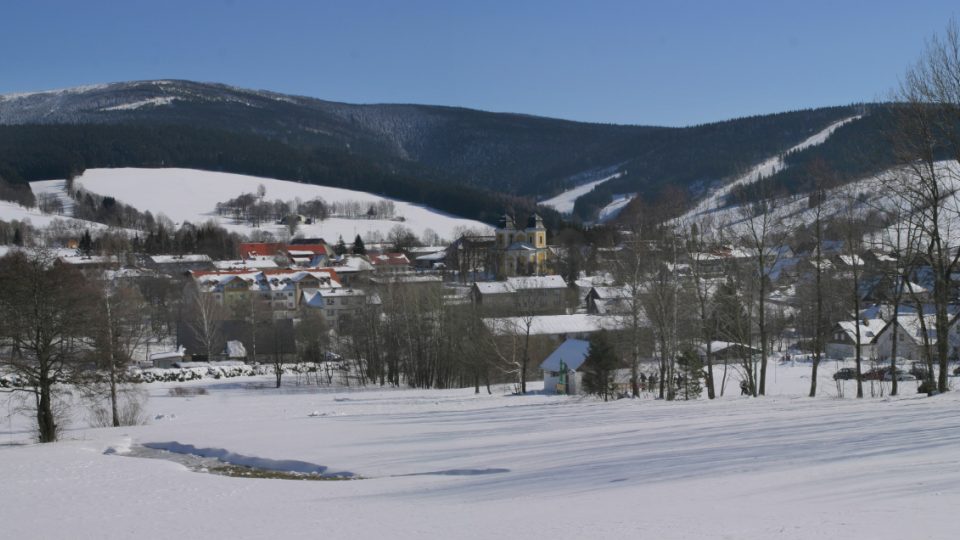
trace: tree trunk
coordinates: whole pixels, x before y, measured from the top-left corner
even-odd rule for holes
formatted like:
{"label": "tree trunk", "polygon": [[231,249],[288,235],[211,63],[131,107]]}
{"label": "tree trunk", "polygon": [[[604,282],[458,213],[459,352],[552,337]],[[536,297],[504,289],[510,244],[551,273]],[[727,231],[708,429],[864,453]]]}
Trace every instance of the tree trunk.
{"label": "tree trunk", "polygon": [[52,408],[52,383],[44,376],[38,384],[37,411],[39,441],[42,443],[55,442],[57,438],[57,431],[54,414]]}

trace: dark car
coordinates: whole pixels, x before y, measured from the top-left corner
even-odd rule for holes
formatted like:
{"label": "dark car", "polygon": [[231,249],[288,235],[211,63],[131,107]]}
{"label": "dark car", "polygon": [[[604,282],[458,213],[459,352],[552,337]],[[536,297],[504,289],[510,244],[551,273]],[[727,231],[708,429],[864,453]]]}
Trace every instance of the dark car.
{"label": "dark car", "polygon": [[874,368],[867,371],[862,374],[862,380],[883,380],[884,377],[888,370],[887,368]]}
{"label": "dark car", "polygon": [[856,379],[856,369],[852,368],[842,368],[833,374],[833,380],[849,380]]}
{"label": "dark car", "polygon": [[[913,381],[918,380],[916,376],[900,369],[895,370],[896,381]],[[888,367],[884,372],[882,380],[887,381],[892,381],[894,377],[894,373]]]}

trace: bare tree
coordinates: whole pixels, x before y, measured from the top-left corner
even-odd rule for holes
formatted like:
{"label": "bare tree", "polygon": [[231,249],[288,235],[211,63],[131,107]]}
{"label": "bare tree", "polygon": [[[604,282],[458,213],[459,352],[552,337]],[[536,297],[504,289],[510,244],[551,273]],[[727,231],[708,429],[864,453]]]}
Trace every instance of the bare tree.
{"label": "bare tree", "polygon": [[151,332],[149,320],[149,307],[137,288],[102,281],[97,288],[101,293],[102,317],[95,320],[98,324],[96,344],[100,359],[100,366],[107,371],[108,381],[111,422],[115,428],[122,424],[119,410],[118,387],[124,380],[126,369],[132,361],[135,351],[145,343]]}
{"label": "bare tree", "polygon": [[193,333],[197,341],[201,345],[208,360],[212,358],[222,342],[221,332],[224,315],[223,307],[212,294],[200,291],[194,283],[188,291],[188,306],[191,311],[191,316],[187,319],[187,324]]}
{"label": "bare tree", "polygon": [[[936,354],[939,364],[937,391],[948,391],[949,315],[951,276],[957,269],[960,258],[960,247],[957,240],[958,231],[950,229],[960,215],[960,203],[956,194],[956,166],[960,160],[960,131],[957,127],[960,122],[960,29],[955,19],[948,24],[945,34],[932,39],[915,65],[909,68],[894,98],[903,105],[898,108],[896,148],[904,171],[899,192],[910,208],[912,224],[921,234],[925,261],[933,273],[933,301],[935,314]],[[952,168],[937,161],[942,158],[949,159]]]}
{"label": "bare tree", "polygon": [[831,173],[823,160],[812,163],[810,173],[814,180],[814,189],[810,196],[809,205],[813,212],[813,244],[812,261],[814,269],[814,303],[815,307],[812,328],[813,360],[811,366],[811,376],[809,397],[815,397],[817,392],[818,372],[825,345],[825,340],[828,330],[826,321],[824,317],[824,258],[823,254],[824,242],[824,204],[826,200],[826,194],[825,185],[831,180]]}
{"label": "bare tree", "polygon": [[89,349],[92,333],[91,322],[98,317],[96,296],[80,273],[70,266],[57,264],[52,253],[44,250],[13,252],[0,259],[0,315],[0,343],[10,351],[9,356],[0,357],[5,368],[17,378],[23,386],[15,389],[31,393],[35,402],[39,442],[51,442],[57,440],[58,428],[53,406],[58,385],[76,381],[86,368],[82,359],[83,353]]}
{"label": "bare tree", "polygon": [[782,253],[780,241],[785,235],[781,223],[777,223],[774,217],[774,206],[761,186],[758,189],[757,200],[740,205],[741,212],[746,229],[745,240],[752,254],[754,262],[754,278],[758,291],[755,299],[757,303],[756,317],[761,353],[758,393],[764,396],[766,389],[766,376],[769,350],[766,306],[771,277]]}
{"label": "bare tree", "polygon": [[690,289],[693,291],[696,303],[696,315],[699,321],[699,340],[703,343],[705,365],[706,369],[705,376],[706,387],[709,399],[714,399],[716,395],[712,347],[713,337],[716,333],[716,320],[711,316],[713,295],[716,289],[716,280],[708,275],[709,262],[714,259],[708,252],[708,245],[704,238],[703,233],[704,228],[712,228],[713,224],[709,221],[681,225],[686,234],[684,245],[686,253],[686,260],[689,267],[689,275]]}
{"label": "bare tree", "polygon": [[634,397],[639,396],[641,346],[644,339],[644,333],[648,325],[644,306],[650,269],[650,254],[643,236],[645,227],[638,223],[630,232],[614,262],[614,277],[624,290],[626,312],[622,318],[625,326],[624,331],[629,351],[629,359],[631,392]]}

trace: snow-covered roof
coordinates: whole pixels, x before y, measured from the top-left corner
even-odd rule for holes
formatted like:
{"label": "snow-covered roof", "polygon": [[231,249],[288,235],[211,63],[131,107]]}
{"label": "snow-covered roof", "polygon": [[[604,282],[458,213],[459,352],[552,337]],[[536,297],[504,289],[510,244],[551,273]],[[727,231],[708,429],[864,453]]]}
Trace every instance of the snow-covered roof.
{"label": "snow-covered roof", "polygon": [[475,282],[475,286],[481,294],[504,294],[514,292],[507,282],[498,281],[496,282]]}
{"label": "snow-covered roof", "polygon": [[535,276],[511,277],[503,281],[475,282],[474,285],[481,294],[508,294],[524,290],[547,289],[562,289],[567,287],[566,283],[561,276],[555,275],[547,276]]}
{"label": "snow-covered roof", "polygon": [[350,288],[331,288],[329,289],[304,289],[302,293],[302,303],[309,307],[318,308],[322,308],[325,304],[325,299],[332,298],[355,297],[364,297],[365,293],[363,290]]}
{"label": "snow-covered roof", "polygon": [[[750,346],[735,342],[719,341],[711,341],[710,346],[711,354],[715,354],[734,347],[738,347],[743,349],[752,350],[756,353],[760,353],[760,350]],[[706,348],[704,344],[697,347],[703,355],[706,353]]]}
{"label": "snow-covered roof", "polygon": [[443,261],[446,257],[446,251],[440,251],[422,255],[416,257],[416,260],[421,261]]}
{"label": "snow-covered roof", "polygon": [[156,255],[150,256],[151,261],[157,264],[190,263],[197,262],[212,262],[212,260],[207,254],[185,254],[181,255]]}
{"label": "snow-covered roof", "polygon": [[370,257],[370,263],[376,266],[396,266],[409,265],[410,262],[406,255],[402,253],[385,253]]}
{"label": "snow-covered roof", "polygon": [[296,284],[308,278],[315,278],[319,281],[321,286],[334,287],[340,287],[339,279],[334,270],[327,268],[314,268],[310,269],[268,269],[262,270],[240,269],[192,272],[193,276],[197,283],[210,292],[220,291],[224,285],[239,279],[246,282],[251,290],[272,291],[295,290]]}
{"label": "snow-covered roof", "polygon": [[118,264],[119,260],[116,256],[99,256],[67,255],[58,257],[59,260],[63,263],[81,266],[86,265]]}
{"label": "snow-covered roof", "polygon": [[338,260],[331,262],[331,266],[339,273],[354,273],[364,271],[370,271],[374,268],[368,261],[361,257],[353,256],[344,256]]}
{"label": "snow-covered roof", "polygon": [[861,267],[865,264],[863,259],[858,255],[840,255],[839,259],[844,265],[849,266],[854,266]]}
{"label": "snow-covered roof", "polygon": [[575,334],[596,332],[602,330],[615,330],[625,328],[627,323],[623,317],[615,316],[604,316],[584,314],[573,314],[569,315],[548,315],[524,317],[488,318],[482,320],[488,329],[496,335],[512,335],[521,333],[526,334],[528,322],[530,326],[530,335],[550,335]]}
{"label": "snow-covered roof", "polygon": [[596,286],[591,289],[598,299],[620,299],[631,298],[631,294],[629,288],[625,286]]}
{"label": "snow-covered roof", "polygon": [[540,365],[540,369],[546,371],[559,372],[561,369],[561,361],[568,370],[577,370],[584,362],[588,356],[589,348],[589,342],[584,340],[570,339],[565,341],[544,360]]}
{"label": "snow-covered roof", "polygon": [[881,319],[869,319],[864,321],[839,321],[838,326],[846,333],[850,340],[856,343],[856,334],[858,322],[860,327],[861,343],[866,344],[873,343],[880,332],[887,323]]}
{"label": "snow-covered roof", "polygon": [[166,351],[162,352],[150,353],[149,358],[151,361],[154,360],[174,358],[181,358],[185,355],[185,351],[182,347],[177,351]]}
{"label": "snow-covered roof", "polygon": [[276,261],[268,257],[253,257],[255,258],[231,260],[214,261],[215,268],[223,270],[240,269],[257,269],[278,268]]}

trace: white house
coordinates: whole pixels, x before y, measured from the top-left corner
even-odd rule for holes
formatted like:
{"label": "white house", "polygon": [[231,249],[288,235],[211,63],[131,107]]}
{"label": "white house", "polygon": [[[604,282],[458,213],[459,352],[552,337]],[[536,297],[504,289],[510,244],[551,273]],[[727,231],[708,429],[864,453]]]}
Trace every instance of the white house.
{"label": "white house", "polygon": [[567,339],[539,365],[544,377],[544,394],[576,394],[581,392],[581,379],[582,375],[578,370],[586,360],[589,348],[589,342],[583,340]]}
{"label": "white house", "polygon": [[[878,359],[887,360],[892,356],[892,344],[895,327],[897,335],[897,357],[910,360],[919,361],[924,359],[923,349],[925,341],[929,342],[932,354],[936,357],[937,334],[935,328],[935,314],[923,314],[923,319],[914,312],[897,316],[896,325],[893,320],[883,328],[876,341],[876,352]],[[956,324],[959,316],[954,316],[949,320],[948,347],[949,358],[956,358],[960,349],[960,327]],[[923,332],[925,327],[928,339],[924,341]]]}
{"label": "white house", "polygon": [[866,359],[876,358],[877,352],[875,348],[877,338],[886,324],[883,319],[868,319],[859,321],[840,321],[834,326],[831,336],[831,340],[826,344],[825,351],[828,358],[840,360],[856,356],[857,342],[856,336],[857,326],[859,326],[860,336],[859,346],[861,354],[861,358]]}

